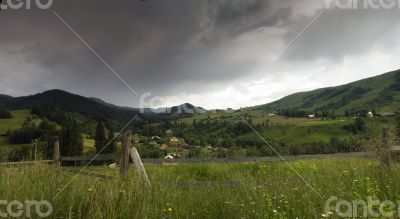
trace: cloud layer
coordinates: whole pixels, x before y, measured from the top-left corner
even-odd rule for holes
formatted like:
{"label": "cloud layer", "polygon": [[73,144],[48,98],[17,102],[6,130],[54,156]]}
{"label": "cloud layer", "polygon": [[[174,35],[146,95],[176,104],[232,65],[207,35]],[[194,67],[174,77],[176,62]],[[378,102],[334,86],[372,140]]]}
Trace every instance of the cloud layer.
{"label": "cloud layer", "polygon": [[119,105],[138,106],[140,101],[86,48],[77,39],[50,11],[55,11],[95,50],[102,56],[139,95],[148,92],[162,97],[154,107],[173,105],[189,102],[208,108],[240,107],[265,103],[295,92],[345,83],[399,68],[400,51],[398,42],[400,10],[352,10],[330,9],[322,16],[288,49],[286,54],[266,72],[264,70],[299,33],[322,11],[325,4],[317,0],[216,0],[200,1],[172,0],[166,1],[158,0],[140,1],[71,0],[57,2],[48,10],[7,10],[0,12],[0,25],[2,29],[0,37],[0,88],[0,92],[16,96],[29,94],[55,88],[63,89],[88,96],[94,96]]}

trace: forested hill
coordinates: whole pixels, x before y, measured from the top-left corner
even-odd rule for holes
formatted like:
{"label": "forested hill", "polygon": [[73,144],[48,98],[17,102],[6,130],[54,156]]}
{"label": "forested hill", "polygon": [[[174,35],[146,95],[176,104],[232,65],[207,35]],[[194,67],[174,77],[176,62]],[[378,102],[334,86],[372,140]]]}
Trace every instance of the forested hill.
{"label": "forested hill", "polygon": [[130,121],[128,119],[139,111],[136,109],[124,109],[94,100],[93,99],[70,93],[60,90],[50,90],[38,94],[27,96],[13,98],[9,97],[0,96],[0,108],[4,108],[13,110],[18,109],[33,109],[39,111],[43,111],[37,113],[50,113],[46,111],[54,111],[58,110],[63,112],[76,113],[80,114],[86,117],[104,117],[118,122],[125,121]]}
{"label": "forested hill", "polygon": [[152,109],[146,108],[141,110],[137,108],[123,107],[111,104],[97,98],[90,98],[74,94],[61,90],[50,90],[38,94],[20,97],[13,97],[5,95],[0,95],[0,108],[11,110],[24,109],[32,109],[34,113],[48,118],[57,121],[57,119],[61,120],[57,114],[72,113],[79,117],[82,116],[88,119],[104,119],[113,121],[120,124],[125,123],[131,119],[136,114],[142,119],[150,121],[158,121],[162,119],[171,118],[171,115],[179,114],[178,117],[184,117],[191,116],[190,113],[181,112],[179,109],[191,109],[195,112],[201,112],[205,110],[200,107],[196,107],[191,104],[187,103],[181,105],[168,108]]}
{"label": "forested hill", "polygon": [[325,113],[348,114],[361,111],[392,112],[396,112],[400,105],[400,70],[391,72],[339,86],[319,89],[307,92],[303,92],[292,94],[274,102],[258,106],[254,108],[274,112],[279,112],[283,114]]}

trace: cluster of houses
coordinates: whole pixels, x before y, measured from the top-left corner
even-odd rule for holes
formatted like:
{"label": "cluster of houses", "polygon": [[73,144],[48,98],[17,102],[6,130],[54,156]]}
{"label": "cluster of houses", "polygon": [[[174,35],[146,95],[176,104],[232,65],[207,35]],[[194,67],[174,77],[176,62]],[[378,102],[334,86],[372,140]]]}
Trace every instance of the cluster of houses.
{"label": "cluster of houses", "polygon": [[[184,139],[173,136],[172,135],[172,131],[168,130],[167,129],[166,134],[168,131],[167,138],[168,140],[166,141],[162,138],[158,136],[152,136],[152,140],[153,141],[149,142],[149,146],[160,149],[160,150],[165,151],[166,151],[168,155],[164,157],[167,160],[171,160],[171,159],[184,157],[187,154],[192,150],[201,149],[201,146],[191,145],[192,144],[187,144]],[[224,147],[216,147],[208,146],[204,148],[209,151],[214,155],[218,155],[228,150]],[[159,143],[159,142],[163,142],[164,143]]]}

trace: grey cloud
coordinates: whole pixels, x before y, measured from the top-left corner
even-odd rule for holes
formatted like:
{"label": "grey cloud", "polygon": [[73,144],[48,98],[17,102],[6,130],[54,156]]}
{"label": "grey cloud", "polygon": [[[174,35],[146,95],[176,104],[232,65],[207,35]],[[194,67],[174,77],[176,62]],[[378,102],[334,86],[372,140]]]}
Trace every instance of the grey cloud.
{"label": "grey cloud", "polygon": [[[65,0],[55,2],[52,8],[64,18],[121,76],[133,88],[139,93],[150,91],[155,95],[172,95],[182,92],[200,94],[205,91],[216,91],[240,82],[270,62],[277,52],[275,46],[289,42],[321,8],[311,0],[282,0],[278,1],[266,0],[211,0],[207,1],[165,0],[134,1],[122,0],[115,1],[97,0]],[[128,89],[94,56],[76,38],[49,10],[19,10],[15,11],[1,11],[0,16],[0,24],[2,31],[0,37],[0,61],[15,60],[15,65],[20,65],[24,72],[18,72],[10,65],[0,71],[0,77],[9,83],[0,93],[9,93],[15,95],[30,92],[36,92],[52,88],[61,88],[88,96],[95,96],[117,104],[135,106],[138,102],[138,98],[133,98]],[[343,55],[362,53],[373,42],[390,40],[384,30],[396,24],[397,11],[376,15],[371,12],[345,12],[331,11],[314,25],[285,56],[281,63],[290,67],[292,63],[301,62],[303,67],[308,62],[323,58],[328,62],[338,62]],[[17,80],[21,74],[29,75],[23,83]],[[277,28],[280,32],[273,38],[268,38]]]}
{"label": "grey cloud", "polygon": [[369,51],[378,45],[384,46],[388,50],[395,45],[398,46],[394,39],[389,41],[385,39],[388,35],[397,36],[390,33],[398,29],[399,22],[398,17],[400,14],[400,10],[366,10],[362,9],[354,10],[347,10],[331,9],[323,16],[305,33],[294,47],[290,49],[285,59],[291,61],[308,61],[316,59],[326,59],[335,62],[341,62],[346,55],[350,55],[363,54]]}

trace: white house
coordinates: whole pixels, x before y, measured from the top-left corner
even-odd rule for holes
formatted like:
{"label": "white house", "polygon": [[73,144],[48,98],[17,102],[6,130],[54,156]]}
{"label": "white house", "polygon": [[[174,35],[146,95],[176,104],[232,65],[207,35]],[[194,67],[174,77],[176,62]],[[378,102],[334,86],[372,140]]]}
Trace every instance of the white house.
{"label": "white house", "polygon": [[164,159],[169,160],[171,160],[175,158],[171,155],[169,154],[165,157],[164,158]]}

